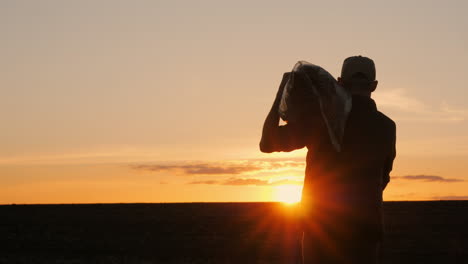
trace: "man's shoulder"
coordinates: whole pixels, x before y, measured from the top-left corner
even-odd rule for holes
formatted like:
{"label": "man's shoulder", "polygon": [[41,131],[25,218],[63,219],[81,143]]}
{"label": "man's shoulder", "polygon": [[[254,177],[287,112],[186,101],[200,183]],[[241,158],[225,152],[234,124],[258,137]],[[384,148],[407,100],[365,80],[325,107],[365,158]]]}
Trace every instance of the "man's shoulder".
{"label": "man's shoulder", "polygon": [[396,125],[395,121],[394,121],[389,117],[383,113],[379,111],[377,111],[377,117],[379,120],[387,125],[392,127],[396,127]]}
{"label": "man's shoulder", "polygon": [[396,123],[389,117],[383,113],[379,111],[377,111],[377,117],[381,123],[385,126],[389,128],[396,129]]}

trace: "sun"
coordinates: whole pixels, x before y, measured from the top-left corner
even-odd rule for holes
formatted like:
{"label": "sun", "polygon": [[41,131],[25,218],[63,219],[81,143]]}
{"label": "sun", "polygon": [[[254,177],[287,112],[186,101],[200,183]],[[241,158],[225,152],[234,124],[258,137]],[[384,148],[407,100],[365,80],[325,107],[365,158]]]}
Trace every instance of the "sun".
{"label": "sun", "polygon": [[298,185],[282,185],[275,187],[274,195],[274,199],[277,201],[287,204],[294,204],[300,202],[301,198],[301,196],[302,186]]}

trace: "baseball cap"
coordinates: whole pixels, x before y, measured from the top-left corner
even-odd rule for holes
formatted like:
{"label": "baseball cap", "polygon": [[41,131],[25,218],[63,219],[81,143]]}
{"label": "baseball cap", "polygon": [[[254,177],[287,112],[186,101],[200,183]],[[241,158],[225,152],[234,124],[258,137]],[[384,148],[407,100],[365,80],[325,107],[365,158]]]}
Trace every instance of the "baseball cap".
{"label": "baseball cap", "polygon": [[370,81],[374,81],[376,77],[376,71],[374,61],[371,59],[360,55],[356,56],[349,57],[344,60],[342,68],[341,77],[344,81],[349,80],[357,73],[362,73]]}

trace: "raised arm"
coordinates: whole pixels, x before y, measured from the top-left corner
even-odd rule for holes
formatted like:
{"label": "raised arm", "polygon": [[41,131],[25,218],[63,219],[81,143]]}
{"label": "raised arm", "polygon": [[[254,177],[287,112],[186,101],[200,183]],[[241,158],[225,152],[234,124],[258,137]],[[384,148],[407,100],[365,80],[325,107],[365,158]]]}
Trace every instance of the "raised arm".
{"label": "raised arm", "polygon": [[291,151],[305,147],[305,143],[303,133],[303,124],[293,123],[289,123],[283,126],[279,126],[280,117],[278,111],[278,109],[286,83],[291,73],[285,73],[282,80],[272,107],[263,125],[262,137],[260,143],[260,149],[262,152],[269,153],[277,151]]}
{"label": "raised arm", "polygon": [[284,88],[289,77],[290,73],[284,73],[281,83],[277,92],[276,97],[270,111],[267,116],[264,123],[262,133],[260,144],[260,149],[262,152],[269,153],[276,151],[278,151],[280,143],[280,131],[279,124],[280,118],[279,114],[278,109],[280,103]]}

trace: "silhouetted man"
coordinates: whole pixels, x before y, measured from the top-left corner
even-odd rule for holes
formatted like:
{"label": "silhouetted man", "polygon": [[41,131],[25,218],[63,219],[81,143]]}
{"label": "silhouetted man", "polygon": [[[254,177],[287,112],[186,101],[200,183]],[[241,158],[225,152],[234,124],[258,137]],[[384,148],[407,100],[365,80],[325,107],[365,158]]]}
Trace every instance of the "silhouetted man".
{"label": "silhouetted man", "polygon": [[396,126],[392,120],[377,110],[375,102],[371,97],[377,86],[375,66],[371,59],[359,55],[345,59],[338,82],[352,94],[352,109],[348,117],[344,133],[341,152],[335,151],[328,136],[324,121],[320,116],[318,105],[311,105],[310,115],[300,121],[279,126],[278,108],[284,87],[290,73],[285,73],[272,108],[265,121],[260,146],[261,152],[289,151],[307,147],[306,170],[301,204],[303,209],[302,226],[303,233],[302,244],[302,258],[304,263],[379,263],[380,247],[383,235],[382,210],[382,194],[389,180],[389,176],[395,156]]}

